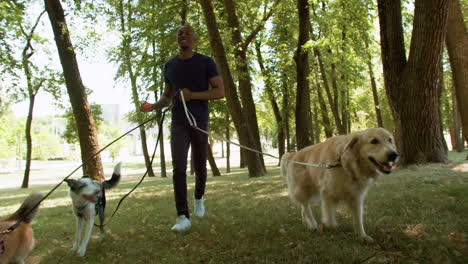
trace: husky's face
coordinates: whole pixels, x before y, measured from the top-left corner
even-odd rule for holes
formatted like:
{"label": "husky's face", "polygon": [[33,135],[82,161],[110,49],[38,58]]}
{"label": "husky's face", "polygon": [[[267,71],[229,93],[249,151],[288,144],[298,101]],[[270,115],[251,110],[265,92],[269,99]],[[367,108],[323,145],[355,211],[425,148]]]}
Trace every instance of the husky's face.
{"label": "husky's face", "polygon": [[88,177],[84,177],[78,180],[70,179],[65,180],[69,186],[70,187],[70,191],[76,196],[85,200],[92,202],[96,202],[98,198],[101,194],[101,188],[100,183],[94,181]]}

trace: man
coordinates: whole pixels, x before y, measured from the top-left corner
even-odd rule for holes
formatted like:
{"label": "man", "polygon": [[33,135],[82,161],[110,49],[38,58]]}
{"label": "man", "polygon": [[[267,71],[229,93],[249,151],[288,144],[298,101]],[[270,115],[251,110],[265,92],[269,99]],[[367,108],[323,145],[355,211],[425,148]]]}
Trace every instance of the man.
{"label": "man", "polygon": [[208,138],[206,134],[196,130],[189,125],[183,107],[179,91],[183,94],[188,109],[195,118],[198,127],[207,131],[209,118],[208,100],[224,98],[224,88],[222,79],[217,70],[216,65],[211,58],[194,52],[193,47],[196,41],[196,37],[193,28],[187,25],[182,25],[177,31],[177,43],[179,47],[179,53],[168,61],[164,67],[165,88],[160,100],[154,104],[143,104],[140,110],[146,112],[163,108],[173,101],[171,131],[171,146],[173,169],[173,183],[176,208],[178,217],[172,230],[179,231],[188,231],[191,227],[190,216],[188,206],[186,177],[187,159],[189,146],[192,147],[194,169],[196,177],[194,197],[195,201],[194,212],[196,216],[203,217],[205,212],[203,198],[207,176],[206,163],[207,158]]}

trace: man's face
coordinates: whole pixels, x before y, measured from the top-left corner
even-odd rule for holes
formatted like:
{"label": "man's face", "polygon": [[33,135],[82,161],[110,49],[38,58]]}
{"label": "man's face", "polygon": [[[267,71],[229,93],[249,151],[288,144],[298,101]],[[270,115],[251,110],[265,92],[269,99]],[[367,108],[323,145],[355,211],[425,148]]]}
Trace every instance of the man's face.
{"label": "man's face", "polygon": [[192,48],[195,42],[195,38],[193,29],[191,27],[187,26],[183,26],[179,28],[177,32],[177,43],[180,48],[184,49],[188,48]]}

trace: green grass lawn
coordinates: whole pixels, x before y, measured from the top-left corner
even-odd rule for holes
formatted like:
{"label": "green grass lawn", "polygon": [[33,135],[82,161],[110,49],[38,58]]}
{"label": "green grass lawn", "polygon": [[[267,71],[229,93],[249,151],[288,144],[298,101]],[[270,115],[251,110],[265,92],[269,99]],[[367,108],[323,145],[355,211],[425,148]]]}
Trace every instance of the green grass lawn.
{"label": "green grass lawn", "polygon": [[[258,178],[248,178],[246,171],[239,169],[228,175],[209,178],[206,196],[207,217],[200,219],[192,216],[192,231],[185,233],[175,233],[170,230],[176,219],[171,178],[146,178],[142,185],[125,200],[118,213],[106,226],[107,236],[102,240],[98,239],[98,228],[95,228],[85,257],[81,258],[70,254],[75,228],[75,223],[66,186],[62,186],[42,204],[34,225],[36,248],[27,259],[28,263],[252,263],[468,263],[468,164],[464,160],[467,152],[450,157],[454,161],[445,165],[416,166],[396,170],[393,174],[382,176],[368,194],[365,207],[365,225],[367,233],[374,238],[375,244],[363,244],[353,233],[350,215],[344,207],[338,210],[339,228],[333,231],[309,232],[301,222],[299,207],[288,200],[286,187],[277,167],[269,167],[267,176]],[[31,191],[48,192],[52,186],[41,186],[26,190],[10,189],[1,190],[0,218],[13,212]],[[111,214],[120,198],[133,187],[140,175],[126,175],[123,165],[123,182],[108,194],[107,215]],[[189,176],[189,197],[193,195],[194,177]],[[194,205],[191,198],[189,204]]]}

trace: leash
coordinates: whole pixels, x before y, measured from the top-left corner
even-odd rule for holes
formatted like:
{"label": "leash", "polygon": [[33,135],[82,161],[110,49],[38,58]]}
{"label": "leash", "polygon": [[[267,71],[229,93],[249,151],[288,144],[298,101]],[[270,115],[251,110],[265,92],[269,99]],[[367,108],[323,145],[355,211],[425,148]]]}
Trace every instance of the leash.
{"label": "leash", "polygon": [[[240,144],[229,140],[223,137],[213,134],[198,127],[196,120],[187,108],[184,96],[182,90],[179,90],[182,100],[181,100],[183,105],[184,111],[189,124],[193,128],[209,136],[211,136],[219,140],[224,141],[250,151],[266,156],[268,156],[280,160],[280,158],[270,154],[262,152],[257,150]],[[307,166],[323,168],[329,169],[338,167],[342,167],[342,164],[338,163],[334,164],[316,164],[303,162],[292,160],[287,160],[285,161]]]}
{"label": "leash", "polygon": [[[85,165],[90,160],[99,154],[113,144],[136,129],[144,125],[157,118],[157,116],[155,116],[148,119],[142,123],[128,131],[108,144],[97,152],[91,156],[86,159],[81,165],[74,170],[53,188],[28,211],[27,211],[25,215],[14,224],[7,229],[3,231],[0,231],[0,235],[2,235],[10,233],[16,229],[23,221],[26,216],[27,216],[40,205],[41,201],[42,202],[52,194],[62,183],[72,175],[79,169]],[[164,119],[165,110],[163,113],[163,117]],[[154,157],[154,152],[153,154],[153,159]],[[158,138],[159,140],[159,135]],[[151,162],[152,164],[152,159]]]}
{"label": "leash", "polygon": [[[95,226],[102,227],[106,226],[113,218],[116,213],[120,207],[123,201],[141,184],[147,175],[149,171],[148,167],[146,171],[144,174],[141,178],[139,182],[126,194],[121,198],[119,202],[114,211],[109,219],[106,223],[101,223],[100,225],[94,224]],[[159,142],[163,126],[163,122],[165,117],[166,112],[172,108],[167,108],[163,111],[161,119],[161,123],[159,126],[158,136],[156,142],[154,150],[152,156],[151,155],[150,165],[152,165],[155,155],[156,150]]]}

